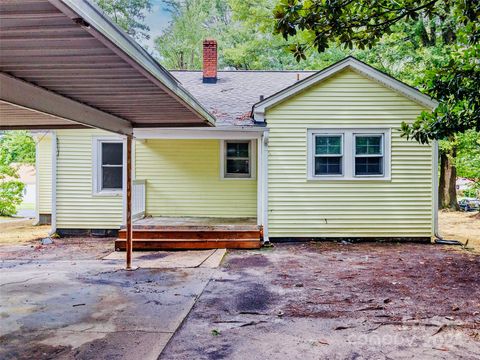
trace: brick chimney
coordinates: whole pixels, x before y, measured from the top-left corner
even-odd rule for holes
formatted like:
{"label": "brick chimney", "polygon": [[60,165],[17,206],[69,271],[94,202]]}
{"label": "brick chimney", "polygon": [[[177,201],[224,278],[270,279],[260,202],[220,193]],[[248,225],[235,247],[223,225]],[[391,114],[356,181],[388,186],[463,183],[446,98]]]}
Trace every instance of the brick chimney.
{"label": "brick chimney", "polygon": [[210,39],[206,39],[203,43],[203,83],[216,83],[217,79],[217,44],[216,40]]}

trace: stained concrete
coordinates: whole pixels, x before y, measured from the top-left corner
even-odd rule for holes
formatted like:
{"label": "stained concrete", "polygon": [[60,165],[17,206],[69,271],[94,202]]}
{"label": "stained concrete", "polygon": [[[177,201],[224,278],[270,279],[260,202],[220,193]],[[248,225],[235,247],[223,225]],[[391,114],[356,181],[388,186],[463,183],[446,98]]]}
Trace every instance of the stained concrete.
{"label": "stained concrete", "polygon": [[[178,251],[136,251],[132,253],[132,262],[136,267],[145,268],[193,268],[202,267],[217,268],[222,260],[226,252],[226,249],[214,249],[212,250]],[[125,252],[113,252],[102,259],[106,260],[115,261],[120,265],[125,262]]]}
{"label": "stained concrete", "polygon": [[130,271],[123,270],[124,252],[119,259],[112,255],[105,260],[68,260],[33,258],[24,258],[13,260],[1,260],[0,265],[0,322],[0,359],[7,359],[156,359],[173,334],[182,322],[204,289],[223,256],[221,252],[212,251],[204,252],[153,254],[143,253],[134,257],[134,264],[149,267]]}

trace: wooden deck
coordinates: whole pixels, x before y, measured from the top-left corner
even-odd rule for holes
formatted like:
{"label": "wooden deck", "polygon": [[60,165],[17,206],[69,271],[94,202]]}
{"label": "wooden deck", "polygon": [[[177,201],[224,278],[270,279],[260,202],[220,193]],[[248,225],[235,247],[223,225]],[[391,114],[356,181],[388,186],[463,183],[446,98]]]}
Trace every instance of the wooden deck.
{"label": "wooden deck", "polygon": [[[262,237],[262,227],[256,224],[256,218],[181,218],[159,217],[151,217],[138,220],[133,223],[133,250],[166,250],[230,248],[237,249],[255,249],[261,247]],[[126,244],[126,230],[122,228],[119,232],[119,237],[115,242],[115,250],[125,250]]]}

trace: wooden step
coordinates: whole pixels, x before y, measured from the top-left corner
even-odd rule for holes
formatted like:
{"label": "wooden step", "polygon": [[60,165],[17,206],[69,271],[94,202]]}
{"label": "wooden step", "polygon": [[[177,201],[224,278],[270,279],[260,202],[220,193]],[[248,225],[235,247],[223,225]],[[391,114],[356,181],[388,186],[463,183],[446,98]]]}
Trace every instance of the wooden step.
{"label": "wooden step", "polygon": [[[133,239],[188,239],[211,240],[233,239],[237,240],[248,239],[261,239],[261,230],[216,230],[212,231],[184,230],[164,230],[142,229],[140,230],[133,230]],[[126,230],[120,230],[118,235],[119,239],[126,239]]]}
{"label": "wooden step", "polygon": [[[132,244],[133,246],[133,250],[190,250],[213,249],[221,248],[238,249],[257,249],[261,247],[261,242],[259,238],[254,239],[243,239],[239,240],[225,239],[213,240],[215,239],[133,239]],[[125,250],[126,246],[126,239],[117,239],[115,242],[115,250]]]}

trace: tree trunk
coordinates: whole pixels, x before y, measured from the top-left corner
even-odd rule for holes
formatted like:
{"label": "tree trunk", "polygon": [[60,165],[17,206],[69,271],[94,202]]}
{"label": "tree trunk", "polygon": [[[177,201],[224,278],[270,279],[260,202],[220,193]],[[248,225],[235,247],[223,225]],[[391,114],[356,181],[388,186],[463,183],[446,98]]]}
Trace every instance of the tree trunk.
{"label": "tree trunk", "polygon": [[439,208],[444,209],[459,210],[456,193],[456,168],[454,162],[456,155],[456,147],[454,146],[450,153],[442,151],[440,155],[440,168],[439,191]]}

